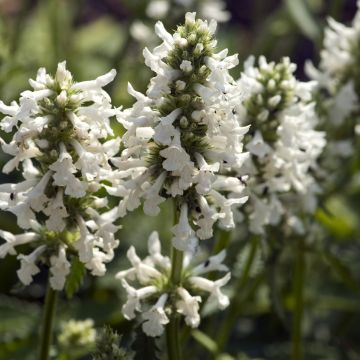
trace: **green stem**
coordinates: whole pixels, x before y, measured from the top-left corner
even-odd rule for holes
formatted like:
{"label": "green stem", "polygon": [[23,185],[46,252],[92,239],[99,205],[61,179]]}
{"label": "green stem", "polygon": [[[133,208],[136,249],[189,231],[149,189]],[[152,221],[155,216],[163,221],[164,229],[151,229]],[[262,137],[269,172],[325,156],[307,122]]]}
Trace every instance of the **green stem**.
{"label": "green stem", "polygon": [[296,245],[295,258],[294,281],[293,285],[294,297],[295,304],[294,305],[292,328],[292,360],[303,360],[302,332],[302,323],[304,308],[304,298],[303,294],[305,273],[305,266],[304,245],[302,240],[298,238]]}
{"label": "green stem", "polygon": [[45,306],[44,310],[40,341],[40,351],[39,360],[49,360],[49,355],[52,339],[52,333],[55,313],[57,298],[57,292],[51,288],[50,283],[48,283],[45,301]]}
{"label": "green stem", "polygon": [[[219,332],[218,343],[218,352],[222,351],[226,345],[232,328],[237,318],[237,309],[239,302],[233,299],[228,310]],[[241,277],[240,277],[235,289],[234,294],[241,294],[248,280],[250,273],[251,268],[257,251],[258,241],[256,237],[253,237],[249,254]]]}
{"label": "green stem", "polygon": [[[180,342],[180,320],[178,315],[174,310],[171,316],[170,321],[167,327],[166,332],[167,337],[168,357],[169,360],[182,360]],[[183,258],[183,252],[180,251],[173,247],[172,246],[171,255],[172,262],[170,279],[171,283],[171,287],[175,290],[179,286],[181,282],[181,278]],[[174,224],[177,224],[179,215],[175,204],[174,206]]]}
{"label": "green stem", "polygon": [[227,248],[231,240],[232,232],[227,230],[219,229],[218,230],[218,235],[217,240],[213,249],[213,254],[217,254],[218,253],[224,249]]}

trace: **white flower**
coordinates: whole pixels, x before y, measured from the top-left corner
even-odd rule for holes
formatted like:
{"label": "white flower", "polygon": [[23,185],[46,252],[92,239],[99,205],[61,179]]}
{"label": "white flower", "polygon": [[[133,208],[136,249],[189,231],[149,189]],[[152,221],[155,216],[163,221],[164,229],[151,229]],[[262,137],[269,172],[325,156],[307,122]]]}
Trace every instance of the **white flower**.
{"label": "white flower", "polygon": [[159,154],[166,159],[162,164],[164,169],[168,171],[177,171],[181,172],[181,171],[190,161],[190,157],[188,153],[183,149],[180,143],[180,139],[179,132],[177,132],[170,146],[165,149],[161,150]]}
{"label": "white flower", "polygon": [[[19,254],[22,266],[18,272],[20,280],[25,284],[30,284],[33,275],[40,271],[35,262],[40,254],[44,252],[43,262],[50,267],[52,288],[62,290],[71,265],[67,259],[77,255],[93,275],[100,276],[106,272],[105,263],[111,261],[114,255],[114,249],[120,244],[113,235],[119,227],[113,224],[117,218],[119,210],[103,211],[108,205],[106,201],[100,200],[94,194],[102,189],[113,188],[104,186],[103,180],[114,180],[119,185],[122,181],[112,168],[111,159],[119,152],[120,138],[106,139],[114,135],[110,125],[110,118],[118,114],[119,110],[112,107],[110,97],[102,88],[113,80],[116,74],[115,69],[93,80],[78,83],[74,81],[72,75],[66,68],[66,62],[60,62],[54,77],[48,74],[44,68],[39,69],[35,80],[29,80],[32,90],[23,91],[18,102],[12,102],[9,107],[0,101],[0,111],[6,115],[0,123],[0,127],[8,133],[16,128],[11,141],[7,144],[1,139],[1,148],[12,157],[3,168],[3,172],[7,173],[22,165],[22,175],[25,180],[17,184],[0,184],[0,208],[16,215],[19,227],[34,230],[27,235],[10,235],[6,232],[2,233],[7,242],[0,247],[0,255],[16,254],[14,246],[36,240],[40,246],[30,255]],[[101,215],[93,208],[100,209]],[[54,237],[58,243],[53,245]]]}
{"label": "white flower", "polygon": [[29,285],[33,280],[33,276],[40,272],[40,270],[36,264],[36,262],[40,256],[45,250],[46,246],[42,245],[36,249],[31,253],[28,255],[19,254],[17,258],[20,260],[21,267],[20,268],[17,272],[19,278],[21,282],[25,285]]}
{"label": "white flower", "polygon": [[[146,214],[158,216],[160,210],[158,205],[168,198],[175,198],[184,214],[186,208],[182,204],[187,203],[188,222],[182,214],[181,220],[173,229],[175,246],[183,250],[195,245],[193,240],[195,231],[202,240],[211,237],[216,220],[224,218],[222,226],[233,227],[232,212],[235,207],[241,205],[243,201],[233,200],[225,206],[213,205],[211,191],[215,189],[219,192],[226,191],[226,197],[247,199],[241,193],[245,188],[236,185],[224,190],[214,187],[218,179],[223,177],[237,179],[228,175],[245,162],[246,155],[243,150],[242,140],[250,127],[239,125],[239,116],[237,112],[243,91],[230,76],[229,71],[238,64],[237,55],[227,56],[227,50],[215,53],[216,41],[213,36],[216,28],[216,22],[196,19],[195,13],[186,13],[185,18],[185,25],[178,28],[172,36],[160,21],[155,24],[155,32],[164,42],[152,51],[145,48],[143,53],[146,65],[156,74],[151,80],[145,95],[138,93],[130,85],[128,91],[136,100],[135,104],[129,109],[124,110],[116,119],[127,129],[122,139],[124,148],[119,158],[113,163],[119,170],[118,176],[123,180],[120,193],[124,198],[119,205],[119,213],[122,217],[126,212],[138,206],[144,199],[144,210]],[[115,180],[111,188],[118,187]],[[208,201],[207,206],[203,206],[204,199]]]}
{"label": "white flower", "polygon": [[67,152],[64,144],[60,142],[60,153],[59,157],[56,162],[50,165],[49,168],[55,172],[53,176],[55,186],[56,185],[65,187],[65,194],[73,197],[80,198],[84,196],[86,192],[86,188],[84,184],[77,178],[73,174],[77,171],[75,166],[73,164],[71,155]]}
{"label": "white flower", "polygon": [[164,182],[166,178],[166,174],[164,171],[163,173],[159,175],[159,176],[151,187],[145,192],[145,196],[144,209],[145,214],[150,215],[156,216],[160,211],[158,205],[165,201],[165,198],[161,197],[159,193]]}
{"label": "white flower", "polygon": [[[286,218],[291,211],[310,212],[304,201],[304,194],[310,194],[311,202],[316,203],[316,194],[313,190],[316,183],[312,172],[318,168],[317,161],[326,144],[325,133],[315,130],[319,123],[312,98],[315,82],[301,82],[294,77],[295,65],[291,63],[289,58],[285,58],[279,63],[267,62],[266,58],[261,56],[256,67],[254,57],[250,57],[245,63],[244,70],[238,82],[241,87],[248,87],[249,91],[243,102],[238,108],[242,118],[241,123],[251,125],[253,135],[248,135],[245,146],[251,155],[238,168],[238,175],[240,179],[245,173],[249,175],[246,190],[250,199],[245,209],[245,219],[249,220],[249,231],[258,234],[264,234],[266,225],[277,225],[286,223]],[[221,211],[225,214],[223,224],[233,226],[233,221],[227,208],[221,206]],[[296,208],[289,203],[283,194],[292,194],[299,199],[297,203],[302,204]],[[218,198],[219,203],[225,204],[224,200],[215,193],[213,197]]]}
{"label": "white flower", "polygon": [[272,150],[270,146],[265,142],[264,141],[262,135],[260,131],[256,131],[254,136],[250,142],[246,145],[246,148],[254,155],[261,158],[265,157],[266,155],[271,153]]}
{"label": "white flower", "polygon": [[174,235],[172,242],[173,246],[179,250],[183,251],[187,251],[193,249],[197,244],[197,240],[195,236],[195,232],[189,224],[188,217],[188,205],[184,202],[181,207],[180,214],[179,223],[174,226],[171,230]]}
{"label": "white flower", "polygon": [[154,0],[150,1],[146,9],[146,14],[151,18],[157,19],[161,19],[165,17],[167,13],[169,8],[169,4],[167,0]]}
{"label": "white flower", "polygon": [[153,267],[141,261],[141,260],[137,255],[134,247],[132,245],[127,252],[127,256],[129,260],[134,268],[136,273],[136,275],[140,283],[145,283],[149,281],[151,279],[161,277],[161,273]]}
{"label": "white flower", "polygon": [[229,270],[227,266],[221,263],[224,261],[226,254],[226,250],[222,250],[222,251],[215,255],[210,257],[208,260],[192,269],[192,275],[200,275],[213,271],[227,271]]}
{"label": "white flower", "polygon": [[171,263],[169,258],[161,254],[161,245],[158,233],[157,231],[153,231],[150,235],[148,241],[148,250],[151,258],[154,263],[154,264],[158,265],[164,269],[170,269]]}
{"label": "white flower", "polygon": [[162,335],[164,331],[164,325],[168,324],[169,320],[165,312],[164,307],[168,297],[167,293],[160,296],[160,297],[154,306],[147,311],[142,313],[142,317],[144,321],[142,325],[142,329],[147,336],[156,337]]}
{"label": "white flower", "polygon": [[195,286],[201,289],[210,293],[209,301],[214,301],[220,309],[225,309],[229,304],[229,298],[221,292],[220,288],[228,283],[231,276],[228,272],[224,277],[218,280],[214,281],[209,280],[201,277],[195,276],[189,278],[190,282]]}
{"label": "white flower", "polygon": [[[141,319],[146,321],[143,324],[143,331],[149,336],[159,336],[163,333],[164,327],[169,321],[168,314],[175,312],[183,315],[187,324],[192,327],[198,327],[200,322],[199,303],[203,301],[201,296],[189,294],[200,289],[210,293],[209,300],[217,303],[220,309],[226,308],[229,300],[219,289],[230,280],[230,273],[218,280],[211,281],[199,276],[213,271],[229,271],[223,263],[226,254],[224,250],[216,255],[209,257],[204,263],[194,267],[191,261],[195,253],[186,252],[183,260],[180,285],[169,287],[171,274],[171,263],[169,257],[161,255],[161,246],[157,231],[153,232],[148,239],[149,256],[142,260],[137,256],[134,248],[130,247],[127,255],[132,265],[129,269],[118,272],[115,278],[120,279],[127,293],[127,299],[122,309],[125,319],[134,319],[137,311],[141,313]],[[126,281],[135,283],[142,286],[137,289]],[[146,306],[147,311],[142,311],[142,305]],[[158,298],[154,305],[153,298]]]}
{"label": "white flower", "polygon": [[129,320],[135,318],[135,311],[141,311],[141,301],[152,295],[156,293],[157,290],[155,286],[148,286],[138,289],[132,287],[125,281],[127,280],[122,279],[122,285],[126,291],[128,295],[127,302],[123,305],[122,310],[125,318]]}
{"label": "white flower", "polygon": [[50,256],[50,271],[52,275],[50,281],[51,287],[55,290],[62,290],[65,283],[66,277],[70,272],[70,263],[66,257],[66,250],[65,246],[60,246],[59,251],[57,256]]}
{"label": "white flower", "polygon": [[0,237],[1,237],[6,241],[4,244],[0,245],[0,258],[3,258],[8,254],[12,255],[16,255],[15,245],[16,246],[28,243],[33,241],[37,239],[38,235],[37,234],[33,232],[29,232],[22,234],[15,235],[11,233],[6,231],[0,230]]}
{"label": "white flower", "polygon": [[199,303],[202,301],[200,296],[191,296],[189,292],[184,288],[181,287],[177,289],[178,295],[182,298],[176,302],[177,312],[185,316],[185,321],[188,326],[195,328],[199,326],[200,322],[199,307]]}
{"label": "white flower", "polygon": [[63,190],[59,189],[57,193],[56,197],[50,200],[46,209],[44,209],[44,213],[50,217],[46,221],[46,226],[49,230],[61,232],[65,229],[66,223],[64,219],[69,215],[63,202]]}

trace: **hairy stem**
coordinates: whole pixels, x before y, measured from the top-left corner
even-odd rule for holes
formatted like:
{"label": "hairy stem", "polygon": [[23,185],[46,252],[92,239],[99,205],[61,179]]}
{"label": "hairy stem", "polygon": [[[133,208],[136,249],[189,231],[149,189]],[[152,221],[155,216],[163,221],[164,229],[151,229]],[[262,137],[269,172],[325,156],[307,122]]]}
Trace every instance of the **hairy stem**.
{"label": "hairy stem", "polygon": [[[168,357],[169,360],[182,360],[180,342],[180,320],[178,315],[174,310],[172,314],[170,319],[170,323],[168,324],[166,333],[167,337]],[[173,289],[180,285],[181,281],[182,266],[183,260],[183,252],[178,250],[172,246],[171,258],[172,262],[170,279],[171,283]],[[177,224],[179,216],[179,213],[174,203],[174,224]]]}
{"label": "hairy stem", "polygon": [[305,268],[304,245],[302,239],[298,239],[296,244],[295,251],[295,263],[293,283],[294,303],[293,317],[292,328],[292,360],[303,360],[302,332],[302,321],[304,309],[304,299],[303,295],[305,272]]}
{"label": "hairy stem", "polygon": [[50,283],[48,283],[46,295],[45,300],[45,306],[43,315],[43,319],[40,337],[40,347],[39,360],[48,360],[49,356],[52,339],[53,326],[57,299],[57,292],[51,288]]}

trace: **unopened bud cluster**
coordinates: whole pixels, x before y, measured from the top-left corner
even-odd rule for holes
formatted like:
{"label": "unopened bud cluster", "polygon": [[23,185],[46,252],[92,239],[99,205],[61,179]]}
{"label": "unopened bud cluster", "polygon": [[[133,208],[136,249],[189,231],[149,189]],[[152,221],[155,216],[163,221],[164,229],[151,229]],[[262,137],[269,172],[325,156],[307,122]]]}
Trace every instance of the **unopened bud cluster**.
{"label": "unopened bud cluster", "polygon": [[94,346],[96,338],[96,331],[94,327],[94,321],[91,319],[81,320],[77,320],[71,319],[67,321],[62,323],[60,327],[61,327],[60,332],[58,337],[58,341],[62,348],[68,349],[69,351],[73,351],[80,348],[84,348]]}

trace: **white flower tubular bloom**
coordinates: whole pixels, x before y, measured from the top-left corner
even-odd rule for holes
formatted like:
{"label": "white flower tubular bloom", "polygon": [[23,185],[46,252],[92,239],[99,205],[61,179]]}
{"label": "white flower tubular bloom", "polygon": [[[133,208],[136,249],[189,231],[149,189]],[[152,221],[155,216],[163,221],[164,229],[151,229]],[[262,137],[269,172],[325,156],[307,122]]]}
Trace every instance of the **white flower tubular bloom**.
{"label": "white flower tubular bloom", "polygon": [[40,270],[36,265],[36,263],[38,259],[45,250],[47,246],[43,245],[36,249],[31,253],[28,255],[19,254],[17,257],[20,261],[21,266],[19,270],[18,269],[17,274],[21,282],[25,285],[29,285],[33,280],[33,276],[40,272]]}
{"label": "white flower tubular bloom", "polygon": [[165,326],[169,321],[168,315],[175,311],[183,316],[187,325],[194,328],[199,326],[200,322],[199,304],[205,300],[197,293],[205,291],[210,294],[209,301],[214,301],[219,309],[223,309],[227,306],[229,299],[219,290],[230,280],[230,272],[218,280],[212,281],[200,276],[213,271],[228,272],[228,267],[223,263],[226,254],[225,250],[209,258],[199,265],[195,266],[191,263],[195,254],[185,253],[180,285],[176,286],[170,285],[171,267],[171,259],[161,254],[161,245],[158,234],[155,230],[149,237],[148,242],[149,255],[142,260],[137,255],[134,248],[130,247],[127,254],[132,266],[128,269],[118,272],[115,277],[120,280],[127,293],[127,299],[122,309],[125,318],[130,320],[136,318],[136,312],[141,313],[140,319],[144,320],[142,328],[146,335],[156,337],[162,335]]}
{"label": "white flower tubular bloom", "polygon": [[169,270],[171,266],[171,262],[169,258],[170,257],[164,256],[161,254],[161,243],[159,237],[159,235],[157,231],[153,231],[149,237],[148,242],[148,249],[150,256],[151,259],[155,265],[157,265],[166,270]]}
{"label": "white flower tubular bloom", "polygon": [[[324,36],[318,69],[310,62],[307,63],[305,69],[308,76],[318,82],[317,91],[318,102],[321,106],[321,128],[327,132],[328,142],[322,157],[322,165],[326,182],[326,187],[334,187],[342,177],[338,169],[349,163],[357,150],[356,145],[358,133],[356,127],[359,122],[359,108],[360,90],[358,76],[359,63],[360,15],[360,1],[357,1],[357,11],[351,23],[347,25],[338,22],[332,18],[328,18],[328,24],[325,29]],[[336,151],[340,144],[346,144],[346,151]]]}
{"label": "white flower tubular bloom", "polygon": [[134,288],[127,283],[125,279],[121,280],[122,285],[125,289],[128,295],[127,302],[123,305],[122,310],[125,318],[130,320],[136,317],[135,311],[141,311],[141,301],[152,295],[156,293],[157,290],[155,286],[148,286],[138,289]]}
{"label": "white flower tubular bloom", "polygon": [[11,233],[6,231],[0,230],[0,237],[4,239],[7,242],[1,245],[0,246],[0,258],[4,258],[7,254],[14,255],[18,254],[17,253],[15,247],[16,246],[26,244],[31,242],[37,239],[39,235],[33,232],[29,232],[22,234],[15,235]]}
{"label": "white flower tubular bloom", "polygon": [[7,132],[17,128],[9,145],[1,139],[2,150],[12,157],[1,170],[5,173],[10,172],[22,165],[22,174],[25,180],[17,184],[0,184],[0,208],[14,213],[17,217],[18,225],[26,230],[32,228],[36,234],[35,238],[18,235],[3,234],[7,244],[0,245],[1,255],[16,254],[14,246],[32,241],[40,249],[27,256],[20,254],[22,266],[18,273],[20,280],[25,284],[29,284],[39,269],[36,264],[40,254],[46,250],[44,262],[50,264],[51,286],[56,290],[62,290],[69,272],[70,262],[76,255],[95,276],[103,276],[106,270],[105,264],[113,258],[115,249],[119,244],[114,235],[119,227],[114,224],[119,212],[117,208],[107,211],[107,200],[98,198],[95,193],[102,189],[113,188],[103,186],[103,179],[110,179],[120,186],[122,179],[112,167],[111,159],[119,152],[120,138],[106,139],[114,135],[110,125],[110,118],[119,114],[119,109],[113,108],[110,97],[102,88],[113,81],[116,74],[115,69],[91,81],[75,82],[64,61],[58,64],[55,76],[48,75],[44,68],[39,69],[35,80],[28,81],[33,90],[23,91],[18,102],[7,105],[0,101],[0,110],[5,116],[0,122],[0,127]]}
{"label": "white flower tubular bloom", "polygon": [[187,325],[193,328],[198,327],[200,323],[199,304],[202,300],[200,296],[191,296],[189,292],[184,288],[181,287],[176,290],[181,299],[177,301],[176,305],[177,309],[177,312],[185,316],[185,321]]}
{"label": "white flower tubular bloom", "polygon": [[146,335],[154,337],[159,336],[163,333],[164,329],[164,325],[169,324],[169,319],[166,314],[164,307],[166,302],[168,298],[168,294],[162,294],[154,306],[147,311],[142,313],[142,317],[144,320],[142,327],[143,330]]}
{"label": "white flower tubular bloom", "polygon": [[194,249],[197,244],[197,240],[195,236],[195,233],[189,223],[188,216],[188,205],[185,203],[183,203],[180,212],[179,223],[174,226],[171,230],[174,236],[172,239],[172,243],[175,248],[181,251],[185,251],[190,249]]}
{"label": "white flower tubular bloom", "polygon": [[209,280],[202,277],[195,276],[188,279],[192,284],[200,289],[210,293],[209,301],[214,301],[220,309],[225,309],[229,304],[229,298],[221,292],[220,288],[227,284],[231,277],[230,273],[227,273],[224,277],[218,280],[214,281]]}
{"label": "white flower tubular bloom", "polygon": [[134,247],[132,245],[127,252],[127,256],[132,265],[135,269],[137,278],[140,282],[141,283],[145,283],[152,279],[156,278],[161,277],[161,273],[153,267],[143,262],[137,255]]}
{"label": "white flower tubular bloom", "polygon": [[217,254],[218,255],[211,256],[208,260],[192,269],[192,275],[196,276],[204,274],[213,271],[229,271],[229,269],[226,265],[222,264],[225,259],[226,255],[226,250],[222,250],[222,251]]}
{"label": "white flower tubular bloom", "polygon": [[[249,175],[246,189],[250,199],[245,208],[245,215],[242,219],[247,219],[250,232],[257,234],[264,234],[266,226],[271,225],[290,224],[286,219],[296,214],[309,212],[305,199],[313,198],[312,203],[316,203],[317,191],[314,191],[316,183],[313,173],[318,169],[318,159],[326,144],[325,133],[317,130],[319,119],[315,110],[315,105],[312,101],[314,88],[317,82],[302,82],[297,80],[294,75],[296,65],[290,62],[290,58],[285,58],[279,63],[267,62],[266,58],[261,55],[256,66],[254,57],[250,57],[244,64],[244,71],[238,81],[240,87],[248,87],[248,93],[245,97],[244,102],[237,108],[242,118],[241,123],[251,125],[252,134],[247,136],[245,148],[249,151],[250,155],[238,169],[239,179],[245,174]],[[290,194],[296,203],[296,208],[287,204]],[[226,216],[230,225],[232,219]],[[296,228],[291,229],[296,232]],[[221,210],[226,213],[225,209]]]}
{"label": "white flower tubular bloom", "polygon": [[51,286],[54,290],[62,290],[64,286],[66,280],[66,276],[70,273],[70,263],[66,257],[66,247],[61,245],[57,256],[54,255],[50,257],[50,271],[52,275],[50,278],[50,282]]}
{"label": "white flower tubular bloom", "polygon": [[[118,121],[125,127],[126,131],[122,139],[124,148],[120,157],[115,160],[114,165],[118,168],[122,181],[121,191],[129,191],[119,205],[119,214],[125,215],[127,211],[139,205],[144,199],[144,210],[146,214],[157,216],[160,210],[158,205],[168,198],[175,198],[179,208],[184,210],[183,204],[187,202],[188,225],[182,218],[181,225],[173,229],[176,233],[174,239],[175,246],[183,251],[195,246],[193,232],[204,240],[212,236],[212,228],[217,220],[225,216],[217,205],[212,205],[211,191],[215,182],[222,176],[232,178],[228,174],[245,161],[246,156],[243,150],[242,140],[250,127],[239,125],[239,116],[236,111],[242,91],[229,74],[229,70],[238,64],[237,55],[227,56],[228,50],[215,53],[216,42],[213,37],[216,27],[216,22],[196,19],[196,13],[186,13],[185,24],[178,27],[174,34],[170,34],[161,22],[156,23],[155,32],[164,42],[152,51],[146,48],[143,53],[146,65],[155,73],[149,84],[146,95],[141,94],[129,86],[128,91],[136,100],[132,108],[124,110],[118,117]],[[227,189],[227,197],[246,197],[241,195],[245,188],[236,185]],[[202,198],[206,198],[211,209],[201,206]],[[228,227],[234,226],[228,213],[226,223]],[[243,202],[233,202],[234,208]],[[232,208],[226,207],[227,212],[233,212]],[[204,210],[204,214],[199,214],[197,209]],[[117,187],[115,181],[111,187]]]}

